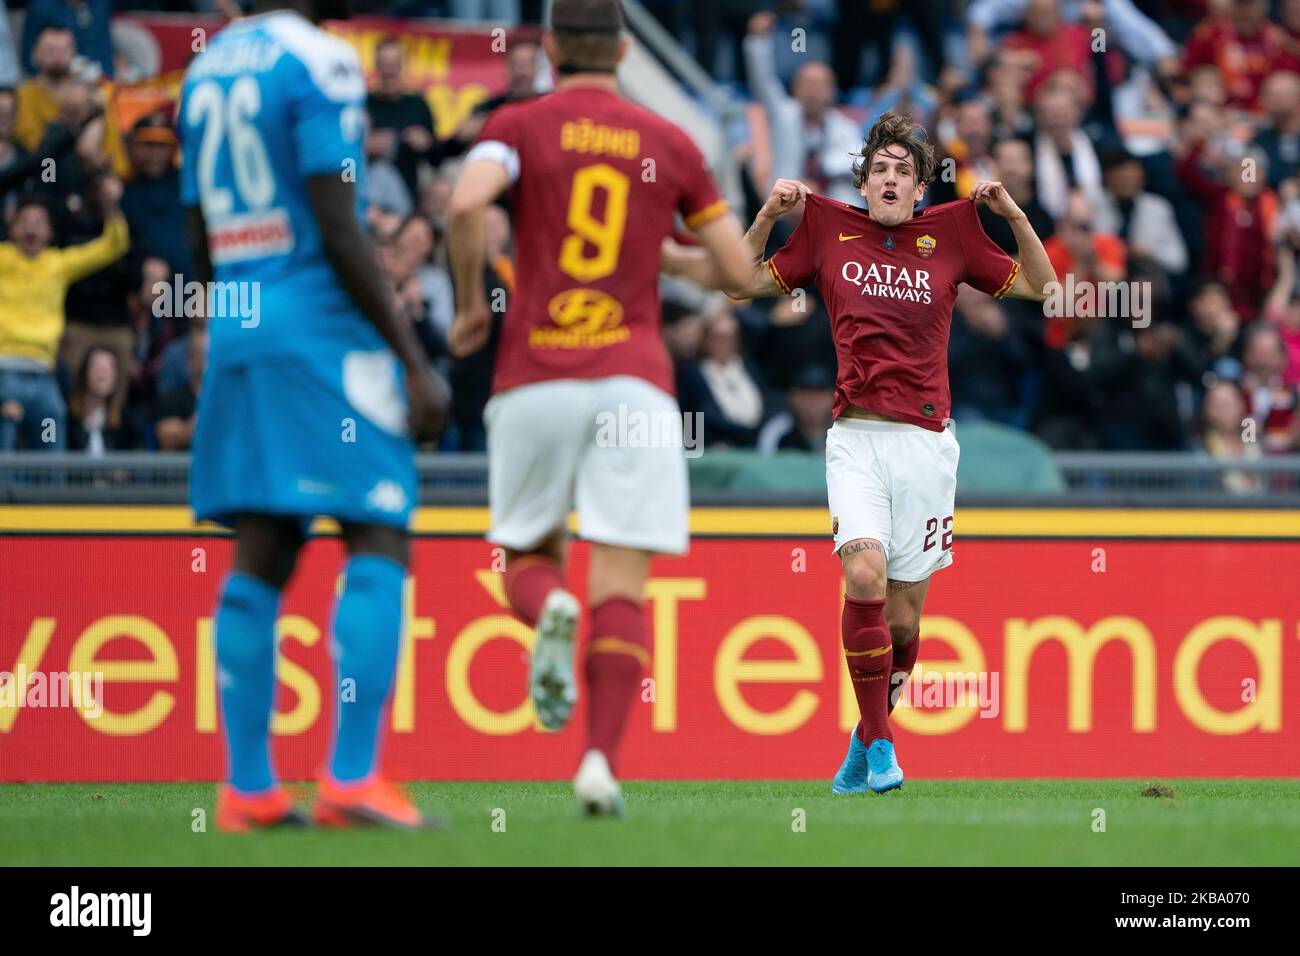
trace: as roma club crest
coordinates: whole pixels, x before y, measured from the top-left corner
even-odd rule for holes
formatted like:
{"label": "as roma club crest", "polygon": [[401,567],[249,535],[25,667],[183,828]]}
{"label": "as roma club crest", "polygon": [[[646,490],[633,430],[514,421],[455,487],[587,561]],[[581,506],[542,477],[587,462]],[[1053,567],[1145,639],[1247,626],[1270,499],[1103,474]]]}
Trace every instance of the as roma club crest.
{"label": "as roma club crest", "polygon": [[933,237],[928,235],[924,235],[916,239],[916,251],[918,256],[924,259],[932,257],[937,247],[937,240]]}
{"label": "as roma club crest", "polygon": [[832,536],[838,536],[839,520],[837,516],[833,516],[832,521]]}

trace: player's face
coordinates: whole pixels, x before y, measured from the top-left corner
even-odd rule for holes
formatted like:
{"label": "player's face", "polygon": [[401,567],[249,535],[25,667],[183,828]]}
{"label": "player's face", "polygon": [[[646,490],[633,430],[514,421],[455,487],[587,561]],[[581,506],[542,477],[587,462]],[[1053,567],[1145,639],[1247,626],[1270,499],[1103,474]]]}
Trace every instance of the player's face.
{"label": "player's face", "polygon": [[893,226],[912,218],[915,206],[923,195],[924,185],[917,182],[915,167],[910,152],[901,145],[890,145],[880,149],[871,157],[867,176],[861,188],[871,217],[885,226]]}

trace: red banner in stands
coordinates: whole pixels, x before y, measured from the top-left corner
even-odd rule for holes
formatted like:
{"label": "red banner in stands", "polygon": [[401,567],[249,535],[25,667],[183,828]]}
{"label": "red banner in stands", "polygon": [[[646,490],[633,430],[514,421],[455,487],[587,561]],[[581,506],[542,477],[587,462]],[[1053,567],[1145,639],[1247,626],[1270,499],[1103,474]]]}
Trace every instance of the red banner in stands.
{"label": "red banner in stands", "polygon": [[[1294,586],[1300,541],[1111,541],[959,540],[954,568],[937,574],[927,604],[919,666],[894,718],[900,760],[911,777],[1300,777],[1300,590]],[[211,612],[232,549],[229,540],[213,537],[8,536],[0,549],[0,671],[17,675],[0,683],[0,781],[212,780],[222,772]],[[856,715],[838,646],[839,574],[827,540],[806,538],[714,539],[694,541],[689,557],[657,561],[648,603],[656,650],[623,747],[622,772],[629,778],[831,778]],[[558,736],[537,729],[526,696],[526,629],[508,614],[491,547],[477,538],[417,538],[404,646],[389,723],[384,762],[397,778],[528,779],[568,777],[581,754],[585,713]],[[343,553],[336,539],[311,542],[283,602],[275,755],[286,778],[309,778],[323,760],[332,705],[326,624]],[[580,595],[587,557],[579,544],[571,577]]]}
{"label": "red banner in stands", "polygon": [[[440,137],[449,137],[480,102],[505,90],[506,80],[503,51],[515,36],[538,35],[536,28],[507,31],[485,27],[467,29],[441,22],[367,17],[329,24],[328,29],[350,43],[357,51],[368,75],[373,69],[375,47],[384,37],[398,37],[406,53],[406,80],[411,89],[421,91],[427,99]],[[150,37],[157,48],[159,73],[184,69],[195,54],[225,25],[220,17],[132,14],[116,16],[115,23],[134,25]]]}

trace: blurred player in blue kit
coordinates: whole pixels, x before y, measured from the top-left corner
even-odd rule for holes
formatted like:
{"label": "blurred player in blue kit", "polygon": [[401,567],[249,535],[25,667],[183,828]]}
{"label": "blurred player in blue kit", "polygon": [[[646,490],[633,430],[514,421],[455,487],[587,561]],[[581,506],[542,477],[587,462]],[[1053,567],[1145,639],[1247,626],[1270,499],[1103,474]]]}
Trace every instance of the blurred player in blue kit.
{"label": "blurred player in blue kit", "polygon": [[[409,558],[407,524],[417,495],[414,442],[438,434],[447,398],[432,376],[409,323],[401,319],[363,227],[365,80],[355,51],[314,24],[347,16],[346,0],[283,0],[255,4],[255,15],[235,21],[217,35],[186,71],[178,122],[183,149],[182,188],[199,282],[208,283],[209,364],[200,398],[190,477],[190,499],[196,518],[233,527],[237,541],[233,568],[222,586],[216,613],[216,653],[230,778],[218,795],[217,825],[235,831],[307,821],[278,782],[270,762],[269,727],[275,689],[276,625],[281,596],[315,515],[337,519],[348,554],[344,584],[333,611],[331,647],[341,690],[330,755],[321,773],[313,815],[319,825],[379,824],[413,828],[432,824],[377,770],[381,716],[391,688],[401,637],[403,585]],[[256,310],[224,308],[232,301],[257,304]]]}

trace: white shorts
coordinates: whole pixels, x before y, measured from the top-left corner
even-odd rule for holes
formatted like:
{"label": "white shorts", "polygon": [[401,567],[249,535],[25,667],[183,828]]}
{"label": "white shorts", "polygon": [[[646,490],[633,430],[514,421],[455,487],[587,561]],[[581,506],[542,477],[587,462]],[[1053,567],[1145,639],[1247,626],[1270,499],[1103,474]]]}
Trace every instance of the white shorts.
{"label": "white shorts", "polygon": [[531,549],[556,530],[566,527],[570,510],[577,510],[580,537],[593,542],[670,554],[686,554],[689,534],[689,495],[681,413],[675,398],[644,380],[629,375],[604,378],[554,380],[516,387],[491,398],[484,410],[489,460],[489,498],[491,517],[489,541],[520,552]]}
{"label": "white shorts", "polygon": [[847,542],[861,538],[874,539],[884,547],[888,579],[900,581],[920,581],[952,563],[952,530],[959,446],[950,428],[938,433],[911,424],[840,418],[829,429],[826,447],[827,484],[835,552]]}

